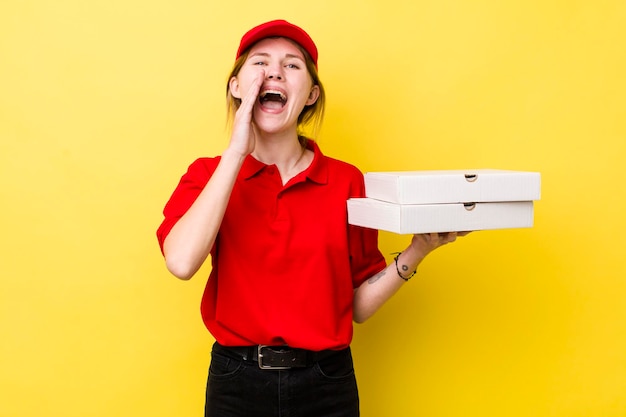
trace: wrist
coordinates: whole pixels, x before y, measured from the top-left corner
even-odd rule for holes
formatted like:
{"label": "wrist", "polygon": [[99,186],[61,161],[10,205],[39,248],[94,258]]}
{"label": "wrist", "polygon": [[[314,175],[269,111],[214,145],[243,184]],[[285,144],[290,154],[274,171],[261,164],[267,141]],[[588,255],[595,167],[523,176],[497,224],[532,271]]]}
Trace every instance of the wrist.
{"label": "wrist", "polygon": [[[398,277],[407,282],[416,274],[419,262],[407,262],[407,258],[411,256],[403,255],[404,251],[395,253],[394,261],[396,270]],[[399,259],[402,257],[404,259]]]}
{"label": "wrist", "polygon": [[228,149],[225,149],[221,156],[222,161],[223,160],[230,161],[237,163],[242,164],[245,159],[248,156],[230,147],[226,148]]}
{"label": "wrist", "polygon": [[416,268],[421,262],[425,258],[425,254],[421,251],[419,247],[415,247],[412,243],[403,252],[402,250],[402,255],[401,260],[411,268]]}

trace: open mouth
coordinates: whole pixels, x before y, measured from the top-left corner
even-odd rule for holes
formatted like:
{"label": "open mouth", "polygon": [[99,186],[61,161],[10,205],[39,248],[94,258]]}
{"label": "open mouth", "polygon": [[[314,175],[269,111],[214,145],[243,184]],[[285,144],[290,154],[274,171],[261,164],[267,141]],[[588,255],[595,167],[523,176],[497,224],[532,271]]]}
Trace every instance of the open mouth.
{"label": "open mouth", "polygon": [[264,107],[269,108],[278,109],[284,107],[287,101],[287,97],[283,92],[276,90],[269,89],[262,91],[259,95],[259,101]]}

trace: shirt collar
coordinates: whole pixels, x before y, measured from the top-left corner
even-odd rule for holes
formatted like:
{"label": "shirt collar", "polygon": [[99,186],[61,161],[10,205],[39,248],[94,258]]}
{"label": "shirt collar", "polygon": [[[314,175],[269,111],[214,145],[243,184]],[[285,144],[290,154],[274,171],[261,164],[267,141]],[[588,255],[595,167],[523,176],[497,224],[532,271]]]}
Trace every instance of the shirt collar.
{"label": "shirt collar", "polygon": [[[322,153],[316,142],[310,139],[307,139],[307,148],[314,152],[314,157],[312,162],[306,170],[297,176],[303,175],[308,179],[319,184],[326,184],[328,181],[328,166],[326,158]],[[245,180],[252,178],[268,166],[248,154],[241,169],[241,174]]]}
{"label": "shirt collar", "polygon": [[248,155],[245,159],[240,172],[244,179],[250,179],[266,167],[267,165],[259,161],[250,155]]}

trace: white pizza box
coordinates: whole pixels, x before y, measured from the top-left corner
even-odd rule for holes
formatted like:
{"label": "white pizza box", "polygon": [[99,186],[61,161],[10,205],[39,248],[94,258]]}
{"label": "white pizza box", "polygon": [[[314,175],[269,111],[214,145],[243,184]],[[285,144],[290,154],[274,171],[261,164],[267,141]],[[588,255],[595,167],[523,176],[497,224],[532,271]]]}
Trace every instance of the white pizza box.
{"label": "white pizza box", "polygon": [[469,231],[533,227],[534,213],[533,201],[507,202],[435,204],[403,205],[367,198],[352,198],[347,201],[348,215],[348,222],[353,225],[388,231],[400,234],[408,234],[462,231]]}
{"label": "white pizza box", "polygon": [[369,172],[364,175],[366,197],[399,204],[426,204],[480,202],[529,201],[540,199],[540,173],[487,169],[476,170],[420,171]]}

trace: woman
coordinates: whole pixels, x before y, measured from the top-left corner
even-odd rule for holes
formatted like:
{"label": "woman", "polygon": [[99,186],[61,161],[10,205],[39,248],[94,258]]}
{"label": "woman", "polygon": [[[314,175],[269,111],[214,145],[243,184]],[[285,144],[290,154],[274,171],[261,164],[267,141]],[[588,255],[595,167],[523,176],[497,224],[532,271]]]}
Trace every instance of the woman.
{"label": "woman", "polygon": [[359,402],[350,349],[353,321],[363,322],[378,310],[413,274],[424,257],[439,246],[455,240],[457,233],[413,236],[411,243],[388,267],[377,246],[377,231],[347,224],[346,199],[364,196],[363,176],[355,166],[324,156],[315,142],[299,134],[306,123],[322,121],[325,93],[317,73],[317,46],[304,30],[281,19],[259,25],[243,35],[227,87],[232,123],[231,141],[220,157],[201,158],[192,163],[164,209],[165,218],[157,233],[168,269],[180,279],[191,279],[210,254],[212,269],[201,304],[203,321],[215,339],[207,387],[205,416],[359,416]]}

